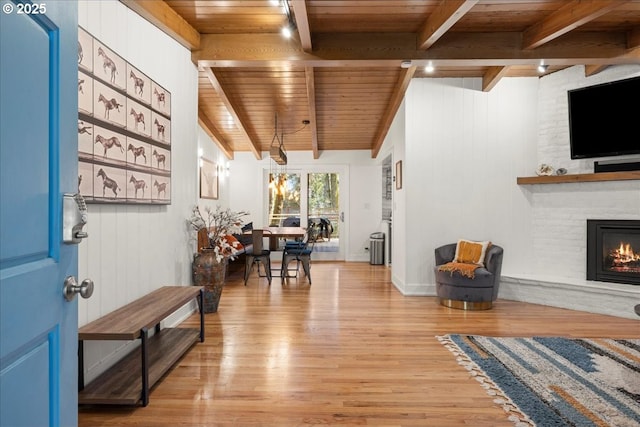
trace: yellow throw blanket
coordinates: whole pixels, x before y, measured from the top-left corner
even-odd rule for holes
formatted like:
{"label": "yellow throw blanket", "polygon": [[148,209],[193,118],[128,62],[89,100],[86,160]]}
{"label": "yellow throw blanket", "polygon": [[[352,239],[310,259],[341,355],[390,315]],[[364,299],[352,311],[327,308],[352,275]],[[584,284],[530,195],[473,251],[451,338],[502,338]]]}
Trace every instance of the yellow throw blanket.
{"label": "yellow throw blanket", "polygon": [[473,279],[475,275],[475,270],[481,266],[477,264],[464,263],[456,262],[450,262],[439,266],[438,271],[448,271],[453,275],[454,272],[459,272],[463,276]]}

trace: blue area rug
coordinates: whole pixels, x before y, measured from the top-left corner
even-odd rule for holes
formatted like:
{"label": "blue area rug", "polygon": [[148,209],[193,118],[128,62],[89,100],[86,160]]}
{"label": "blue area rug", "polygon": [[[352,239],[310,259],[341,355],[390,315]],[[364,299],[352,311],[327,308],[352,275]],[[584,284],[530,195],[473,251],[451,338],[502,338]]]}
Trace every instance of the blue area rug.
{"label": "blue area rug", "polygon": [[482,385],[489,395],[495,396],[494,402],[500,404],[516,426],[582,426],[640,427],[640,339],[573,339],[553,337],[513,338],[500,338],[460,335],[445,335],[437,338]]}

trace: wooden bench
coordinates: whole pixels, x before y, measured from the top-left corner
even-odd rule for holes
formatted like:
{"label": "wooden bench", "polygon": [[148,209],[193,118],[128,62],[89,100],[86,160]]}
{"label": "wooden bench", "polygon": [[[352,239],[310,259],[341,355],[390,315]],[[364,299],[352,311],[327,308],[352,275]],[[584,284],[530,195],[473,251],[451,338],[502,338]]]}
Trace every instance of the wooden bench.
{"label": "wooden bench", "polygon": [[[160,328],[160,322],[193,299],[197,297],[202,308],[204,299],[204,288],[194,286],[164,286],[80,328],[78,336],[79,391],[78,402],[84,404],[148,405],[150,388],[199,340],[204,342],[204,312],[200,309],[200,330],[189,328]],[[140,339],[140,345],[85,387],[84,381],[84,351],[83,344],[85,340],[134,340]],[[155,334],[149,338],[148,330],[155,327]],[[140,372],[139,376],[133,373]]]}

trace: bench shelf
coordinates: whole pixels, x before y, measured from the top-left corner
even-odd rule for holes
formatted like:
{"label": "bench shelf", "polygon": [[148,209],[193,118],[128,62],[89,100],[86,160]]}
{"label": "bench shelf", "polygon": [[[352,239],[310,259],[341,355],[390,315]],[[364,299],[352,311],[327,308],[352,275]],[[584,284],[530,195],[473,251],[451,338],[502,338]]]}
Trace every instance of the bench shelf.
{"label": "bench shelf", "polygon": [[[189,328],[160,328],[160,322],[181,307],[195,298],[200,298],[201,308],[204,294],[202,287],[165,286],[80,328],[79,333],[79,404],[147,405],[149,400],[149,391],[162,377],[198,340],[204,341],[204,312],[200,311],[201,322],[200,330]],[[132,351],[85,387],[83,375],[83,341],[88,340],[132,340],[140,339],[142,344]],[[148,329],[155,327],[155,334],[149,338]],[[137,371],[140,375],[131,374]]]}

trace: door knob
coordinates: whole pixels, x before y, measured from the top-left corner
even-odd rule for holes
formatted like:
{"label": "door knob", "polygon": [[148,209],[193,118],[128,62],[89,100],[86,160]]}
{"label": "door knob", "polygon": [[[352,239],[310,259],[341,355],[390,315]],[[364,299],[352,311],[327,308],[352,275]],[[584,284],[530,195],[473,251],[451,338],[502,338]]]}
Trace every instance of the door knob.
{"label": "door knob", "polygon": [[90,297],[93,293],[94,287],[94,282],[90,279],[84,279],[80,285],[77,284],[77,279],[73,276],[68,276],[64,282],[63,293],[67,301],[71,301],[74,299],[76,294],[80,294],[80,296],[86,299]]}

